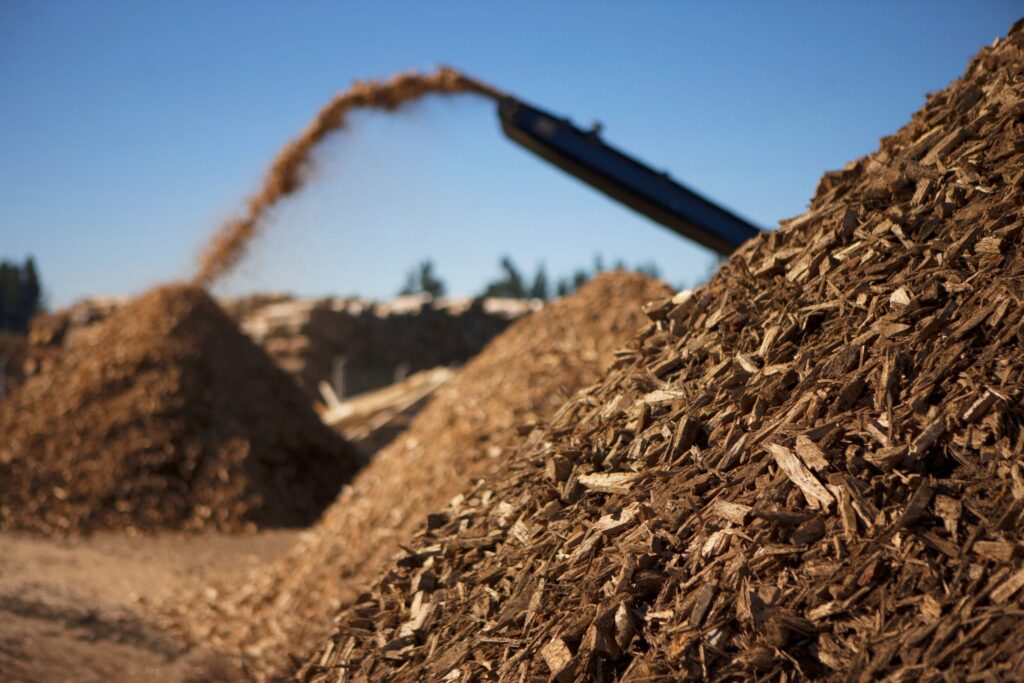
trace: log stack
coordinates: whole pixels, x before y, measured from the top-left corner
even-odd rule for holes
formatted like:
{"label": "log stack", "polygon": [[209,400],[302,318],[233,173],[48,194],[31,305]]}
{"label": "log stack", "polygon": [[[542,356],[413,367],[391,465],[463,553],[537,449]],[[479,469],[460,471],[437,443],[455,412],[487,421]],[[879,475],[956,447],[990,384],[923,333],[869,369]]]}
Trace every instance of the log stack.
{"label": "log stack", "polygon": [[435,300],[427,295],[403,297],[380,303],[354,298],[301,299],[285,300],[247,311],[240,321],[243,329],[275,359],[280,366],[295,377],[306,394],[312,399],[318,398],[318,384],[327,381],[341,398],[346,398],[400,381],[409,374],[439,366],[465,363],[514,320],[539,307],[539,301],[493,299]]}
{"label": "log stack", "polygon": [[329,398],[327,405],[320,415],[326,424],[340,433],[351,445],[359,450],[369,459],[408,428],[414,416],[422,409],[437,390],[457,374],[457,369],[441,366],[430,370],[420,371],[403,380],[379,389],[367,392],[344,401],[338,401],[332,390],[325,386],[320,386]]}

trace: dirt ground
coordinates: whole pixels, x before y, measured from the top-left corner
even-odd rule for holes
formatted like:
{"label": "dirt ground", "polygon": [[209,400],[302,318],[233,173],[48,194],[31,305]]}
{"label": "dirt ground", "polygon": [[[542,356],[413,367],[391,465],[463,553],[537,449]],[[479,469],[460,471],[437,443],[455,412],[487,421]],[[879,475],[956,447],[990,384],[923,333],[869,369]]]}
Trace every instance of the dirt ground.
{"label": "dirt ground", "polygon": [[59,540],[12,532],[0,533],[0,680],[7,682],[47,682],[190,681],[228,679],[236,663],[221,660],[207,650],[189,646],[152,626],[146,615],[152,602],[190,586],[242,580],[249,571],[278,559],[296,541],[300,531],[275,530],[246,535],[207,534],[198,536],[172,534],[133,537],[119,533],[106,533],[83,539]]}

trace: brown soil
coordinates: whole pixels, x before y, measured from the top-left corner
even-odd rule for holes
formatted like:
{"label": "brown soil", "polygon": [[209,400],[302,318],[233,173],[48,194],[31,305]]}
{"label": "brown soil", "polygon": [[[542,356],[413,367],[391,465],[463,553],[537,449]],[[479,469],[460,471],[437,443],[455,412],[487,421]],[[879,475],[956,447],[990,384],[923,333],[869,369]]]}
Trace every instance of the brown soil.
{"label": "brown soil", "polygon": [[344,127],[347,115],[354,109],[373,109],[392,111],[431,94],[450,94],[468,93],[493,98],[500,97],[499,92],[450,68],[441,68],[430,74],[403,73],[384,81],[358,81],[347,91],[336,95],[316,116],[299,137],[291,141],[279,152],[256,193],[249,198],[243,215],[230,220],[219,228],[202,254],[194,282],[201,286],[208,286],[233,268],[244,255],[249,242],[262,226],[267,213],[277,202],[301,189],[309,179],[313,152],[330,134]]}
{"label": "brown soil", "polygon": [[0,528],[72,534],[106,528],[162,529],[169,528],[236,530],[253,526],[287,526],[311,524],[360,464],[345,442],[322,424],[292,380],[243,334],[201,289],[177,285],[155,289],[75,337],[49,370],[31,378],[0,407]]}
{"label": "brown soil", "polygon": [[114,683],[144,681],[179,683],[245,679],[244,673],[206,648],[190,646],[169,634],[160,632],[147,620],[148,604],[186,586],[241,578],[246,572],[276,559],[293,543],[297,532],[276,530],[250,535],[225,536],[216,534],[134,537],[121,533],[100,533],[91,537],[68,540],[49,539],[16,532],[0,532],[0,678],[6,683]]}
{"label": "brown soil", "polygon": [[598,378],[617,350],[643,322],[642,303],[668,294],[666,286],[636,274],[618,273],[602,276],[573,295],[515,323],[441,389],[414,421],[409,431],[384,450],[362,471],[306,537],[282,561],[244,585],[221,586],[215,595],[191,596],[168,604],[173,620],[188,630],[193,639],[229,653],[242,652],[261,673],[280,671],[285,666],[285,652],[301,653],[327,631],[330,615],[351,602],[425,519],[482,475],[506,467],[511,445],[519,440],[519,431],[550,418],[570,394]]}
{"label": "brown soil", "polygon": [[[301,676],[305,681],[536,680],[580,681],[759,680],[1012,680],[1024,670],[1024,428],[1024,200],[1024,22],[978,55],[962,78],[937,95],[875,153],[823,178],[809,212],[741,248],[704,289],[649,308],[652,321],[638,351],[622,358],[601,383],[576,395],[546,429],[537,430],[502,458],[502,466],[426,525],[380,573],[368,594],[338,616],[333,634],[310,655]],[[297,606],[322,594],[314,588],[285,600]]]}

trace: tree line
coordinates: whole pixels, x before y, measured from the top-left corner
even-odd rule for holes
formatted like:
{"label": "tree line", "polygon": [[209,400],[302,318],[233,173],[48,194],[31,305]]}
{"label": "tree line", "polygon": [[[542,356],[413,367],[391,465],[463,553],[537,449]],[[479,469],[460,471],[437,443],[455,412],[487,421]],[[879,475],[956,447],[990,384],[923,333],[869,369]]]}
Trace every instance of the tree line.
{"label": "tree line", "polygon": [[34,314],[42,309],[43,301],[42,287],[33,257],[28,257],[23,264],[6,260],[0,261],[0,329],[21,332],[27,331],[29,321]]}
{"label": "tree line", "polygon": [[[540,264],[530,276],[517,266],[509,256],[502,256],[499,262],[499,276],[486,284],[478,296],[484,297],[547,299],[569,295],[598,274],[606,270],[603,257],[596,255],[591,268],[578,268],[568,275],[551,280],[544,263]],[[438,298],[447,292],[446,285],[440,277],[432,260],[426,258],[409,271],[399,294],[404,295],[426,293]],[[631,270],[654,277],[660,277],[660,271],[654,262],[643,263],[630,268],[620,259],[611,265],[611,269]]]}

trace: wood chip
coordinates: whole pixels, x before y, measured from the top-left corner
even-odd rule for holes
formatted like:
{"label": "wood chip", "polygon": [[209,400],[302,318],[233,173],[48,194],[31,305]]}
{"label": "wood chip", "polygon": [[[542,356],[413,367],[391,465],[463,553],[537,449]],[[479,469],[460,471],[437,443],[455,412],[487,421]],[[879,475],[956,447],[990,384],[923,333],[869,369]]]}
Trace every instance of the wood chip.
{"label": "wood chip", "polygon": [[581,475],[578,479],[579,484],[589,490],[597,492],[623,494],[628,493],[634,484],[642,475],[636,473],[620,472],[600,473]]}
{"label": "wood chip", "polygon": [[545,645],[541,648],[540,653],[551,673],[551,679],[561,682],[572,680],[573,670],[573,655],[562,638],[554,637]]}
{"label": "wood chip", "polygon": [[827,510],[834,502],[834,498],[822,484],[793,452],[781,445],[769,443],[766,447],[784,473],[803,493],[807,501],[812,507]]}

